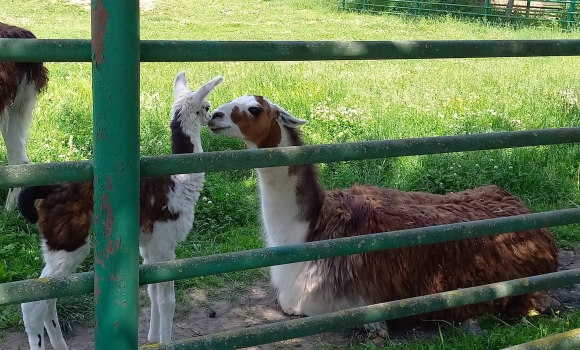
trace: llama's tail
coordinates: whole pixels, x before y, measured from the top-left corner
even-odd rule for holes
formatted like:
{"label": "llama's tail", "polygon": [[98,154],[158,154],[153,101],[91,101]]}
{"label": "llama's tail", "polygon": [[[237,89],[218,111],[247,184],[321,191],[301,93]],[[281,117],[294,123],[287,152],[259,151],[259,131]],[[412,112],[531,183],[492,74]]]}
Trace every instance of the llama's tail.
{"label": "llama's tail", "polygon": [[22,188],[19,194],[18,199],[18,207],[22,215],[25,219],[31,223],[38,223],[38,213],[34,202],[38,199],[43,199],[51,193],[51,186],[34,186],[30,187]]}

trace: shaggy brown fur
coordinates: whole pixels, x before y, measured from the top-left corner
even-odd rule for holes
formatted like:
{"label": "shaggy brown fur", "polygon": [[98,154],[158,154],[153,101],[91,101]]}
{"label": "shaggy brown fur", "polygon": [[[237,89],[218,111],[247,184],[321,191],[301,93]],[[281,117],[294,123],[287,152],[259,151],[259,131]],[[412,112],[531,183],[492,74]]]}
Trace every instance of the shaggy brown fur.
{"label": "shaggy brown fur", "polygon": [[[335,297],[359,295],[369,304],[396,300],[453,290],[557,271],[557,251],[554,238],[549,229],[537,229],[490,236],[334,258],[315,262],[319,274],[329,276],[321,288],[331,290]],[[324,202],[314,229],[309,234],[307,240],[312,241],[415,228],[532,213],[518,198],[495,186],[487,186],[451,194],[440,195],[418,192],[405,192],[368,186],[355,186],[350,189],[325,192]],[[408,318],[397,322],[415,322],[420,320],[441,319],[452,321],[461,321],[480,314],[504,311],[513,315],[524,315],[530,310],[545,307],[541,302],[541,292],[440,311]]]}
{"label": "shaggy brown fur", "polygon": [[[20,81],[24,78],[29,82],[34,82],[37,92],[40,93],[46,86],[48,82],[48,71],[42,62],[33,63],[29,62],[0,62],[0,116],[2,115],[2,111],[12,103],[17,94]],[[0,38],[36,39],[36,37],[28,30],[13,26],[8,25],[0,22]]]}

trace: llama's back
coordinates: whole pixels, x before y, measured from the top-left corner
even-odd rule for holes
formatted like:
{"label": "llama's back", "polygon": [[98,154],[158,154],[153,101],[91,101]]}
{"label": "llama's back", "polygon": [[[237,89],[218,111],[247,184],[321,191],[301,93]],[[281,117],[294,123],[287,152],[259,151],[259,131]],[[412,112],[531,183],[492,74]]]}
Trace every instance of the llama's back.
{"label": "llama's back", "polygon": [[[333,277],[328,279],[325,288],[330,288],[338,296],[359,295],[368,304],[402,299],[552,272],[557,271],[557,252],[554,237],[547,228],[404,248],[325,260],[317,263],[321,274],[334,270]],[[518,198],[495,186],[488,186],[446,195],[439,195],[417,192],[404,192],[393,189],[383,189],[367,186],[356,186],[347,190],[328,191],[317,226],[308,239],[317,240],[392,231],[532,213]],[[540,306],[541,292],[517,297],[509,298],[422,315],[400,321],[415,321],[427,319],[439,319],[458,321],[486,312],[491,313],[501,311],[518,315]]]}
{"label": "llama's back", "polygon": [[[5,108],[11,105],[18,93],[19,85],[23,78],[30,84],[34,84],[37,93],[44,89],[48,82],[48,71],[41,62],[0,62],[0,117],[5,109]],[[33,33],[25,29],[10,25],[0,22],[0,38],[32,39],[36,38]]]}

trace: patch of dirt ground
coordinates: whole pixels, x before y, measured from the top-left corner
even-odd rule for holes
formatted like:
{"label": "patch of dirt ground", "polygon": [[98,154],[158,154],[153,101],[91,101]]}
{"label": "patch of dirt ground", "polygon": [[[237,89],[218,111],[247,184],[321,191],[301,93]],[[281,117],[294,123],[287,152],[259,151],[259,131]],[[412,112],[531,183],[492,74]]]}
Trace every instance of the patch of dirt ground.
{"label": "patch of dirt ground", "polygon": [[[186,312],[184,316],[175,318],[173,329],[173,339],[178,340],[187,338],[243,328],[290,319],[291,317],[284,315],[278,307],[275,294],[266,281],[262,280],[257,282],[251,289],[243,293],[234,301],[221,300],[217,301],[210,300],[204,292],[196,290],[186,295],[192,305],[196,305]],[[362,342],[367,337],[361,329],[352,329],[343,332],[329,333],[248,348],[253,350],[258,349],[262,350],[289,349],[295,348],[309,350],[347,348],[352,341]],[[401,341],[407,339],[429,339],[438,337],[437,325],[435,324],[413,328],[389,329],[389,338],[394,341]],[[73,331],[65,335],[69,349],[86,350],[94,349],[93,330],[76,324]],[[574,309],[580,307],[580,284],[550,291],[550,296],[558,301],[560,310]],[[10,332],[0,344],[0,350],[13,350],[28,349],[26,337],[24,332]],[[563,249],[560,253],[560,270],[580,268],[580,253]],[[141,310],[139,320],[139,344],[146,344],[150,311],[148,307]],[[53,349],[47,342],[47,350]]]}

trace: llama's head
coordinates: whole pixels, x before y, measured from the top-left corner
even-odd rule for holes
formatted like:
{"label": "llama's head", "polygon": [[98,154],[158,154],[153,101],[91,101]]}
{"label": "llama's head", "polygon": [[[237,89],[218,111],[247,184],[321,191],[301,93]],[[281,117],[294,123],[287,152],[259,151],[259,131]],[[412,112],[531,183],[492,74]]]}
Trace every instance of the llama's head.
{"label": "llama's head", "polygon": [[199,136],[201,126],[206,126],[211,117],[210,112],[210,103],[205,99],[213,89],[223,81],[223,77],[220,76],[216,77],[195,91],[191,91],[188,87],[185,72],[181,72],[176,76],[174,84],[174,101],[172,111],[172,117],[170,125],[172,133],[172,147],[173,153],[189,153],[193,152],[193,143]]}
{"label": "llama's head", "polygon": [[213,111],[211,119],[208,124],[209,128],[214,134],[227,136],[239,139],[245,142],[249,148],[265,148],[292,145],[291,135],[296,135],[292,131],[300,125],[305,124],[305,120],[298,119],[279,106],[270,102],[269,100],[261,96],[248,95],[240,97],[217,108]]}

